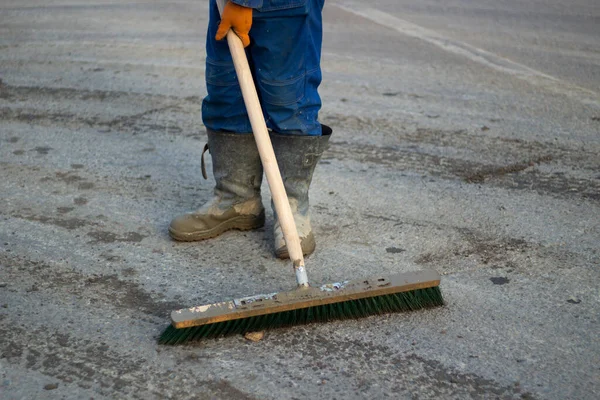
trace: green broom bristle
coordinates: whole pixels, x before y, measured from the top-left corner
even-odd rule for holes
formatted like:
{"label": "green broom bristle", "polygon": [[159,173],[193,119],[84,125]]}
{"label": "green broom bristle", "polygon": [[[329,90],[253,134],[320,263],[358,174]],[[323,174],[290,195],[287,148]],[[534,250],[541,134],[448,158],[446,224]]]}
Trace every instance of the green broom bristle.
{"label": "green broom bristle", "polygon": [[305,308],[270,314],[221,322],[194,327],[177,329],[171,325],[164,331],[158,340],[159,344],[173,345],[198,340],[236,334],[241,334],[268,329],[319,322],[347,319],[354,319],[368,316],[395,312],[410,311],[444,305],[443,298],[439,286],[373,297]]}

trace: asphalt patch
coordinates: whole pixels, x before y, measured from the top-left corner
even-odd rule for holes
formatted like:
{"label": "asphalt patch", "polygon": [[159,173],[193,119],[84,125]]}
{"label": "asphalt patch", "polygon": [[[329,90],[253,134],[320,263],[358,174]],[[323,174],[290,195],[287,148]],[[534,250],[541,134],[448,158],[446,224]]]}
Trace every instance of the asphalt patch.
{"label": "asphalt patch", "polygon": [[511,280],[505,277],[493,277],[489,280],[495,285],[504,285],[509,283],[510,281]]}
{"label": "asphalt patch", "polygon": [[93,244],[98,243],[106,243],[123,242],[138,243],[148,236],[144,235],[137,232],[128,232],[120,235],[112,232],[104,231],[91,231],[93,232],[88,232],[88,236],[93,237],[95,241],[89,242]]}
{"label": "asphalt patch", "polygon": [[401,248],[393,247],[388,247],[387,249],[386,247],[386,252],[389,253],[395,254],[405,252],[406,250]]}

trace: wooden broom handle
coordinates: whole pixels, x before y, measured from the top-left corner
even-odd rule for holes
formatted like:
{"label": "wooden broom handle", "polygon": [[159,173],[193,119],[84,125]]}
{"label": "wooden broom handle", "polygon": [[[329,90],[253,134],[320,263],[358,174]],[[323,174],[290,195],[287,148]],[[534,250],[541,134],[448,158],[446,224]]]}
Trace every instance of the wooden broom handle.
{"label": "wooden broom handle", "polygon": [[242,92],[244,101],[267,180],[275,208],[289,254],[294,266],[298,285],[302,287],[308,287],[308,283],[300,241],[293,216],[276,159],[251,72],[241,39],[231,30],[227,33],[227,40],[234,64],[237,76]]}

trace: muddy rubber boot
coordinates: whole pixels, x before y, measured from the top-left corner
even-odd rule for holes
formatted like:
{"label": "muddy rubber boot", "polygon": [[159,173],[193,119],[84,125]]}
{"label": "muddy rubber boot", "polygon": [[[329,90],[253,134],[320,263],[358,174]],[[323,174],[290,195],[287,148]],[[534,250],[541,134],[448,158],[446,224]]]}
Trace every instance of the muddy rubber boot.
{"label": "muddy rubber boot", "polygon": [[[332,132],[331,128],[322,125],[322,136],[300,136],[271,134],[271,138],[277,160],[281,173],[300,239],[304,255],[308,255],[314,252],[316,244],[311,224],[309,210],[309,190],[315,168],[327,146]],[[272,202],[272,206],[275,213],[274,236],[274,243],[275,253],[278,258],[285,259],[290,257],[288,252],[280,225]]]}
{"label": "muddy rubber boot", "polygon": [[[260,193],[263,171],[258,151],[252,134],[237,134],[217,132],[208,130],[208,143],[204,151],[209,149],[213,163],[213,173],[216,183],[213,197],[197,211],[176,217],[170,224],[169,231],[172,238],[181,241],[197,241],[215,237],[228,230],[247,230],[259,228],[264,225],[265,215]],[[203,174],[206,180],[204,160],[202,159]]]}

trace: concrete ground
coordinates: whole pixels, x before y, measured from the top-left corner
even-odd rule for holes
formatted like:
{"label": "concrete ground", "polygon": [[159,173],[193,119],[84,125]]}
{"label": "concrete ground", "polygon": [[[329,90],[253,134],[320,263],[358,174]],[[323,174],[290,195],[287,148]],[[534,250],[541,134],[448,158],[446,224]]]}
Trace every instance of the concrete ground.
{"label": "concrete ground", "polygon": [[172,309],[260,293],[292,289],[294,282],[290,264],[272,258],[272,212],[264,229],[247,233],[233,232],[203,243],[173,243],[166,233],[171,217],[199,206],[210,197],[213,183],[200,177],[200,155],[205,139],[199,108],[206,89],[203,81],[206,1],[3,0],[0,9],[0,399],[88,398],[309,399],[415,398],[592,399],[600,398],[600,290],[600,4],[592,0],[469,1],[337,0],[326,3],[321,120],[334,128],[331,147],[320,163],[311,193],[313,220],[318,240],[317,252],[306,261],[313,281],[319,283],[432,267],[444,275],[441,286],[447,306],[433,310],[271,331],[257,343],[237,336],[177,347],[162,347],[155,343]]}

